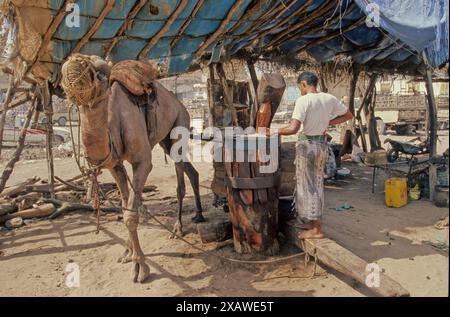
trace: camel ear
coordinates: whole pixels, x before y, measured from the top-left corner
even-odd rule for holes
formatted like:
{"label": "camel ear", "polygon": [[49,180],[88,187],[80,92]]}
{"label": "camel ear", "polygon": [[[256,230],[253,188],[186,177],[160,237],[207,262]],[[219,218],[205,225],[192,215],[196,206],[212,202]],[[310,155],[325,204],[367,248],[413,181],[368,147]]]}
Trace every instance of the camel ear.
{"label": "camel ear", "polygon": [[96,70],[101,73],[108,78],[109,78],[111,71],[112,65],[111,65],[103,59],[97,56],[91,56],[90,58]]}

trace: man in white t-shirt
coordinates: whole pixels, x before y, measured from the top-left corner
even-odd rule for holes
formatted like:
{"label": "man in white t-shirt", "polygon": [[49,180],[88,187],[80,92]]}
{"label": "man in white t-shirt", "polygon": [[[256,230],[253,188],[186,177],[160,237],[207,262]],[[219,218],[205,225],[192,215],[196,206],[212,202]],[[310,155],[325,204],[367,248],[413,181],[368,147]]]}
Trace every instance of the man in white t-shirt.
{"label": "man in white t-shirt", "polygon": [[352,119],[352,115],[343,103],[330,94],[317,92],[318,80],[316,75],[310,72],[304,72],[299,77],[297,82],[301,95],[296,102],[290,125],[277,131],[279,135],[294,135],[300,131],[296,149],[296,176],[297,182],[295,196],[297,214],[299,222],[298,227],[305,230],[299,234],[299,239],[314,238],[323,238],[321,221],[324,205],[324,191],[323,178],[324,166],[327,158],[326,131],[329,125],[336,125]]}

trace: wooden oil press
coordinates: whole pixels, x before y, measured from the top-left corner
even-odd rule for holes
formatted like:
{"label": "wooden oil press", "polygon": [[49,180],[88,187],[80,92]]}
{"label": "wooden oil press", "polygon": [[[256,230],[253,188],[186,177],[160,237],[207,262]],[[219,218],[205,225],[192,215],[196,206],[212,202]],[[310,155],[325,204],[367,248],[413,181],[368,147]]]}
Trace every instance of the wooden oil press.
{"label": "wooden oil press", "polygon": [[[214,162],[214,178],[211,188],[218,199],[226,200],[232,225],[232,232],[236,253],[258,253],[272,255],[278,253],[279,248],[277,240],[278,226],[278,215],[279,179],[278,156],[280,142],[260,135],[223,135],[223,157],[226,162]],[[258,82],[253,77],[251,82],[238,82],[226,80],[221,65],[217,65],[217,72],[219,79],[215,81],[213,70],[208,85],[210,93],[210,114],[214,117],[209,121],[221,128],[234,127],[262,129],[269,128],[274,115],[279,107],[286,85],[283,77],[279,74],[263,74],[257,88],[253,84]],[[262,160],[262,155],[275,154],[275,160]],[[270,163],[276,165],[269,168]],[[256,75],[254,71],[249,73]]]}

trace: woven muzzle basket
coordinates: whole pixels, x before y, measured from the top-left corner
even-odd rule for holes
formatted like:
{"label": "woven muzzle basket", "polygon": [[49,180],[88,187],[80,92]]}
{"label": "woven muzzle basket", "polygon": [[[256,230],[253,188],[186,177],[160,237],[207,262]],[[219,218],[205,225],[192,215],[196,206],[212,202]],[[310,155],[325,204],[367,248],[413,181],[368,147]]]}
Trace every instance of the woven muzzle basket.
{"label": "woven muzzle basket", "polygon": [[76,105],[83,106],[91,105],[96,98],[99,92],[99,81],[97,77],[97,72],[89,56],[79,54],[75,54],[68,59],[69,60],[62,65],[62,74],[61,85],[64,90],[69,101]]}

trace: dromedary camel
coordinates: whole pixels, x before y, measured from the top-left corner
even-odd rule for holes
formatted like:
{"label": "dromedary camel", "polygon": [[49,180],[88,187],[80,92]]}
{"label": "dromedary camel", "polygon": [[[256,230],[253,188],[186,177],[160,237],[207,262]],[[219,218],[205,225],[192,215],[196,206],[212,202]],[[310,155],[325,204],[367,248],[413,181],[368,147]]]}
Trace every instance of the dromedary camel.
{"label": "dromedary camel", "polygon": [[[152,139],[150,139],[144,114],[141,108],[136,105],[132,96],[126,88],[116,81],[110,85],[108,78],[111,65],[97,57],[88,57],[93,63],[100,88],[98,92],[99,102],[92,105],[80,105],[82,137],[86,155],[90,161],[100,165],[110,171],[120,190],[125,223],[129,233],[126,250],[118,260],[123,263],[133,262],[132,275],[134,282],[143,282],[148,276],[150,271],[140,245],[137,231],[139,216],[138,212],[134,212],[142,206],[141,195],[148,176],[152,168],[152,150],[158,142],[168,155],[171,147],[177,140],[170,140],[170,134],[173,128],[178,127],[189,128],[190,122],[189,113],[177,98],[157,81],[153,81],[152,86],[157,95],[156,117],[157,128]],[[198,173],[190,162],[180,162],[175,164],[177,179],[178,219],[174,227],[174,233],[182,235],[182,226],[181,217],[185,188],[184,173],[186,173],[192,185],[195,197],[196,215],[192,220],[196,222],[204,221],[202,214],[202,209],[199,192],[199,177]],[[127,173],[123,163],[126,159],[132,166],[133,174],[131,180],[131,189],[129,189]]]}

